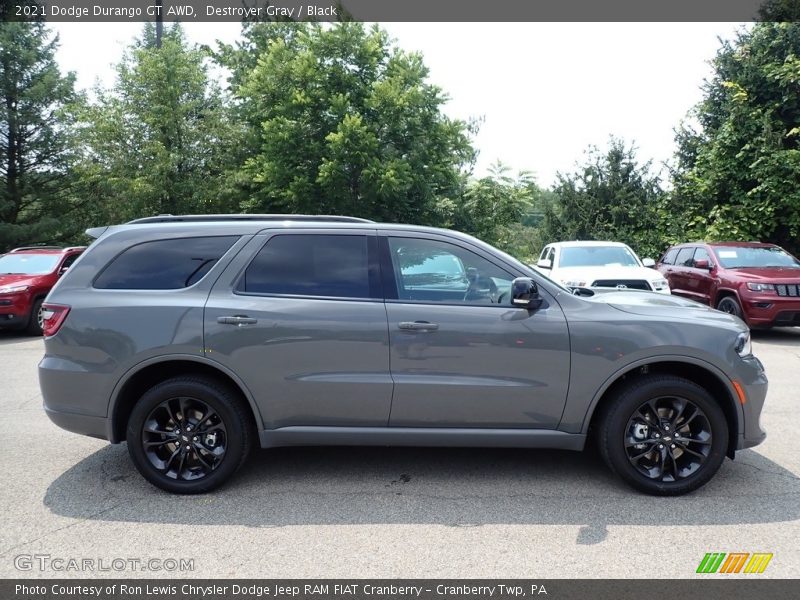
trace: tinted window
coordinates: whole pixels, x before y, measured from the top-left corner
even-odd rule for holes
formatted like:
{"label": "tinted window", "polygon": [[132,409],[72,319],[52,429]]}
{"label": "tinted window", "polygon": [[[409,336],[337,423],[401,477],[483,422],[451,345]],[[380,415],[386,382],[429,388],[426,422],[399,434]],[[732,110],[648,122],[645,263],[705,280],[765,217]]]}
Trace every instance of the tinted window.
{"label": "tinted window", "polygon": [[678,251],[677,249],[672,249],[667,252],[660,262],[663,264],[671,265],[674,264],[675,259],[677,255]]}
{"label": "tinted window", "polygon": [[492,304],[504,299],[508,304],[512,275],[472,252],[445,242],[412,238],[389,238],[389,242],[399,299],[432,302],[484,304]]}
{"label": "tinted window", "polygon": [[272,237],[260,251],[248,267],[238,289],[250,293],[277,294],[350,298],[369,298],[378,295],[370,293],[370,273],[368,257],[368,237],[364,235],[298,235],[280,235]]}
{"label": "tinted window", "polygon": [[96,279],[94,284],[96,288],[111,289],[178,289],[187,287],[199,281],[237,240],[237,236],[182,238],[146,242],[130,247],[112,261]]}
{"label": "tinted window", "polygon": [[694,249],[693,247],[684,247],[686,248],[681,248],[677,256],[675,263],[678,266],[691,266]]}

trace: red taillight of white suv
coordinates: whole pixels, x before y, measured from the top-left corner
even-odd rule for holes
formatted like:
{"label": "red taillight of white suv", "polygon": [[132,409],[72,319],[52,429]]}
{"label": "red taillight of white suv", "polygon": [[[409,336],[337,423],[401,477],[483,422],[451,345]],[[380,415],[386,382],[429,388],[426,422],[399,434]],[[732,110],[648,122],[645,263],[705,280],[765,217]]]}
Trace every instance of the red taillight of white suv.
{"label": "red taillight of white suv", "polygon": [[42,326],[44,337],[50,337],[57,333],[64,322],[70,310],[70,306],[48,303],[42,304]]}

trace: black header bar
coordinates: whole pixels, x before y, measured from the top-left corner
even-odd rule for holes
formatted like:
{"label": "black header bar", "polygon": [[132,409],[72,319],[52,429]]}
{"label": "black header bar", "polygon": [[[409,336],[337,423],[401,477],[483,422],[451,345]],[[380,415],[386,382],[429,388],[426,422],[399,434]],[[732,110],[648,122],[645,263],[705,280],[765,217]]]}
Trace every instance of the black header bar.
{"label": "black header bar", "polygon": [[3,0],[4,20],[44,20],[54,22],[140,22],[155,20],[159,10],[164,22],[209,22],[255,20],[337,21],[346,20],[377,22],[588,22],[720,21],[743,22],[759,19],[761,10],[777,3],[780,8],[797,0],[164,0],[160,9],[155,0]]}

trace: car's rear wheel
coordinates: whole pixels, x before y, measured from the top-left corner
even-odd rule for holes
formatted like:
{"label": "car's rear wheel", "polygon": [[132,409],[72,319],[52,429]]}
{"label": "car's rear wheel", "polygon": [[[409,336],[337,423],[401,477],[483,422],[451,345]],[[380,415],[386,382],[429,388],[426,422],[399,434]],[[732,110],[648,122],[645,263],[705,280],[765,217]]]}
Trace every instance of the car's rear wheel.
{"label": "car's rear wheel", "polygon": [[244,402],[234,391],[214,380],[202,377],[185,376],[167,380],[148,390],[134,407],[128,423],[127,438],[129,453],[137,469],[150,482],[160,488],[173,493],[192,494],[207,492],[222,485],[242,465],[248,454],[254,437]]}
{"label": "car's rear wheel", "polygon": [[33,304],[26,329],[26,332],[31,335],[43,336],[43,324],[42,309],[43,299],[38,299]]}
{"label": "car's rear wheel", "polygon": [[631,486],[645,493],[656,495],[679,495],[693,491],[708,482],[718,470],[724,459],[728,442],[728,428],[725,416],[720,406],[705,388],[683,378],[667,375],[652,375],[636,379],[623,388],[601,416],[599,436],[601,454],[610,468]]}
{"label": "car's rear wheel", "polygon": [[744,318],[742,309],[737,299],[733,296],[725,296],[717,303],[717,310],[731,314],[742,319]]}

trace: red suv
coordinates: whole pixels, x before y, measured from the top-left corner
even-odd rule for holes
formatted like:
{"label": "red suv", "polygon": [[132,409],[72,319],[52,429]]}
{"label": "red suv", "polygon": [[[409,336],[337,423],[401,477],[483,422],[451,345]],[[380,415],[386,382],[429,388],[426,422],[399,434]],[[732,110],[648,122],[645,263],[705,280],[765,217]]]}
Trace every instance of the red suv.
{"label": "red suv", "polygon": [[655,266],[668,280],[672,293],[692,299],[740,317],[752,328],[800,325],[800,261],[777,245],[757,242],[698,242],[683,244],[670,248]]}
{"label": "red suv", "polygon": [[26,329],[31,335],[42,335],[41,305],[47,294],[61,276],[86,248],[76,247],[64,248],[49,246],[32,246],[13,249],[0,257],[0,328]]}

